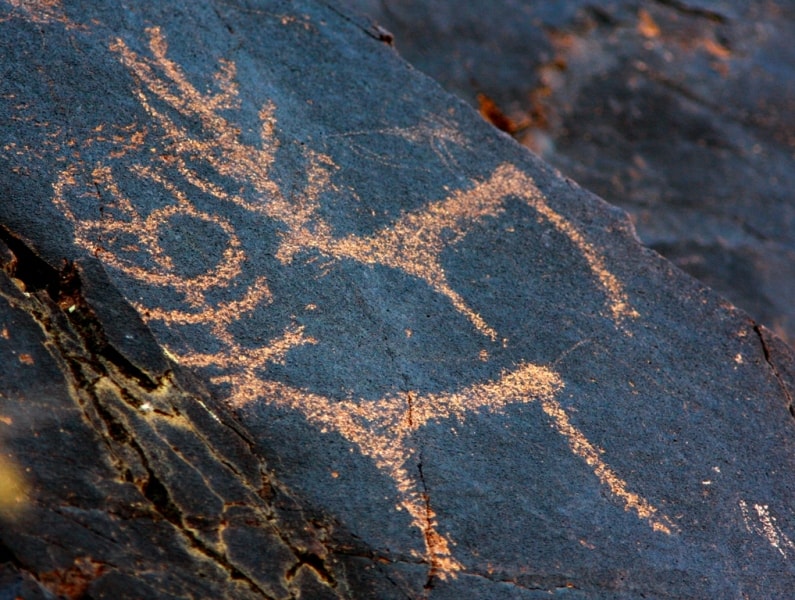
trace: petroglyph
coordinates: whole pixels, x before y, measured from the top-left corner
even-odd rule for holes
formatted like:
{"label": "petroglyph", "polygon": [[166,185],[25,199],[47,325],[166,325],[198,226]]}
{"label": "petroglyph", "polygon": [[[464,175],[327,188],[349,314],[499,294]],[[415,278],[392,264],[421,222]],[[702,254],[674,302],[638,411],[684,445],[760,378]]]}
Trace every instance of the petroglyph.
{"label": "petroglyph", "polygon": [[787,559],[789,555],[795,551],[795,544],[784,532],[777,522],[776,517],[771,514],[769,505],[754,504],[750,507],[744,500],[740,500],[739,505],[745,526],[748,532],[762,537],[766,539],[772,548],[779,552],[783,558]]}
{"label": "petroglyph", "polygon": [[0,16],[0,22],[8,18],[19,16],[26,19],[31,22],[40,24],[59,23],[63,25],[68,29],[73,29],[84,28],[77,25],[66,16],[61,5],[60,0],[6,0],[6,3],[11,7],[10,17]]}
{"label": "petroglyph", "polygon": [[[614,472],[556,399],[565,382],[552,368],[520,361],[495,379],[440,393],[413,390],[372,400],[331,397],[270,379],[265,373],[269,364],[281,362],[296,347],[319,342],[297,324],[286,327],[281,335],[257,348],[243,346],[231,327],[276,302],[262,267],[252,263],[232,220],[220,216],[223,211],[201,210],[192,199],[197,193],[218,203],[279,224],[280,233],[274,258],[288,271],[299,256],[311,251],[334,261],[349,260],[367,266],[384,265],[425,283],[489,341],[502,337],[452,286],[441,263],[444,250],[462,241],[477,223],[504,214],[506,197],[519,198],[575,247],[591,270],[594,285],[604,297],[604,313],[622,330],[636,315],[617,276],[613,275],[600,253],[571,222],[550,207],[530,177],[509,163],[497,167],[490,176],[398,217],[389,225],[369,235],[335,236],[331,226],[321,215],[321,195],[336,191],[333,176],[337,167],[329,155],[304,148],[305,182],[301,193],[285,192],[271,175],[279,147],[276,104],[267,99],[259,110],[259,145],[247,144],[228,115],[241,108],[235,63],[222,60],[213,81],[216,91],[201,92],[169,57],[164,34],[156,27],[147,30],[150,56],[140,55],[119,39],[110,48],[138,82],[134,94],[151,119],[147,131],[157,135],[164,152],[141,152],[140,130],[103,162],[82,169],[77,163],[63,170],[55,183],[53,201],[73,225],[76,242],[120,274],[147,286],[160,288],[181,298],[178,308],[133,301],[144,319],[176,331],[186,327],[201,328],[213,336],[218,349],[178,350],[167,345],[166,352],[182,364],[205,372],[212,382],[229,390],[228,402],[236,408],[263,401],[300,413],[317,429],[340,433],[394,482],[398,501],[422,535],[432,575],[447,577],[464,568],[454,556],[450,537],[440,532],[432,506],[417,476],[412,434],[429,423],[453,419],[463,424],[470,414],[500,411],[510,404],[538,402],[555,430],[566,440],[571,452],[585,462],[616,502],[660,533],[670,534],[676,526]],[[161,236],[179,216],[211,227],[226,243],[216,262],[197,274],[185,275],[164,246]],[[464,142],[448,131],[440,141],[410,129],[389,131],[417,143],[432,143],[445,164],[450,159],[445,144]],[[159,189],[162,206],[145,208],[123,189],[131,180]],[[214,301],[220,289],[240,292],[237,301]],[[188,122],[200,124],[200,135],[182,125]],[[238,284],[245,271],[254,283]],[[127,155],[126,168],[114,160]],[[141,157],[141,162],[130,164],[130,156]],[[178,181],[165,173],[178,173]]]}

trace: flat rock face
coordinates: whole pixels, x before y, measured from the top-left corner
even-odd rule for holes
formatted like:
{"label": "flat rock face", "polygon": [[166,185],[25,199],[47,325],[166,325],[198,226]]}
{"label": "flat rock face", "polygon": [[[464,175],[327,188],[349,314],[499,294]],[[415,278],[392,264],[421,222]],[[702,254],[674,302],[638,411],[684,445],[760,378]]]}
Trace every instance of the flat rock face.
{"label": "flat rock face", "polygon": [[347,7],[370,16],[394,34],[397,49],[407,60],[479,109],[485,117],[583,185],[630,212],[642,241],[720,292],[791,342],[795,338],[795,210],[793,204],[795,141],[795,46],[795,12],[790,2],[691,1],[529,2],[497,1],[456,2],[451,0],[383,2],[372,0],[344,0]]}
{"label": "flat rock face", "polygon": [[320,2],[129,3],[89,10],[75,2],[1,2],[0,45],[6,70],[0,86],[0,217],[4,273],[0,288],[0,424],[2,467],[12,484],[0,491],[2,516],[0,589],[7,595],[94,597],[432,598],[745,598],[784,598],[795,584],[793,359],[785,345],[721,298],[640,245],[626,216],[552,170],[399,58],[385,34]]}

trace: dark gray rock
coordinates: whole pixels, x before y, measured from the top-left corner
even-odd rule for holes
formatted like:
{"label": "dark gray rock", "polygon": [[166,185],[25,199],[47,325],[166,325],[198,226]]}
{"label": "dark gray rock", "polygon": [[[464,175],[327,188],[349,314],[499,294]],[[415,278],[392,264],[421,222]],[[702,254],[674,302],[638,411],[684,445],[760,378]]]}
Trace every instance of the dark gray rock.
{"label": "dark gray rock", "polygon": [[403,57],[479,109],[486,117],[578,182],[629,211],[642,241],[746,310],[791,342],[795,337],[795,219],[793,204],[795,141],[795,55],[791,41],[795,32],[795,12],[790,2],[620,0],[608,2],[492,2],[344,0],[351,9],[369,15],[392,33]]}
{"label": "dark gray rock", "polygon": [[[189,596],[209,598],[350,597],[345,577],[338,581],[331,572],[341,562],[323,550],[337,524],[299,505],[271,473],[247,436],[210,397],[180,382],[186,375],[171,371],[139,370],[127,358],[154,357],[155,340],[145,332],[132,353],[124,354],[108,343],[104,333],[120,324],[99,320],[76,272],[64,278],[4,231],[5,271],[0,272],[0,329],[3,375],[0,381],[2,436],[0,507],[4,524],[0,538],[0,598],[173,598]],[[136,316],[125,321],[129,331],[143,330]],[[32,273],[50,281],[47,289],[38,287]],[[103,306],[109,307],[115,291],[109,284]],[[125,301],[112,301],[115,309],[124,311]],[[335,538],[349,540],[337,530]]]}
{"label": "dark gray rock", "polygon": [[4,245],[0,313],[2,469],[17,474],[2,496],[2,593],[78,597],[538,598],[553,595],[595,598],[781,598],[794,586],[792,357],[786,345],[714,293],[639,244],[626,216],[545,165],[398,58],[386,33],[320,2],[127,3],[106,8],[51,1],[1,3],[0,36],[5,71],[0,89],[0,222]]}

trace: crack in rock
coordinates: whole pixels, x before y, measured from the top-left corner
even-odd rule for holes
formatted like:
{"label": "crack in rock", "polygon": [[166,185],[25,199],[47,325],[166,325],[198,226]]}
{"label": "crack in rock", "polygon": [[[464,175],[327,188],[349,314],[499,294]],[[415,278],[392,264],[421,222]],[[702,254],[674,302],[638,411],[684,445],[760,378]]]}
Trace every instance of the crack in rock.
{"label": "crack in rock", "polygon": [[[284,530],[271,505],[262,505],[268,500],[246,478],[226,457],[217,456],[210,439],[172,403],[173,398],[193,395],[180,389],[170,370],[158,376],[153,376],[136,366],[108,342],[99,319],[82,293],[80,273],[76,265],[65,263],[60,271],[49,265],[21,240],[0,225],[0,246],[9,249],[2,253],[2,267],[22,293],[5,299],[37,322],[47,339],[50,352],[66,379],[69,391],[81,411],[83,420],[107,449],[108,464],[118,473],[118,483],[133,483],[150,504],[153,513],[132,511],[140,518],[151,518],[156,514],[171,525],[187,547],[228,574],[229,582],[240,581],[259,598],[298,597],[302,592],[290,584],[301,567],[308,567],[317,580],[339,598],[347,597],[347,585],[340,586],[329,558],[332,553],[326,541],[306,535],[311,526],[299,525],[295,532]],[[186,461],[157,424],[176,420],[187,427],[191,441],[206,450],[217,464],[207,465],[210,471],[226,470],[225,476],[232,479],[247,497],[242,502],[242,509],[262,516],[262,534],[279,540],[295,558],[280,576],[282,591],[277,593],[229,555],[226,542],[214,543],[202,538],[207,535],[189,524],[203,521],[201,514],[186,514],[172,492],[184,486],[184,476],[172,459],[175,455]],[[266,470],[243,432],[215,417],[219,424],[243,442],[259,464],[260,477],[265,476]],[[284,504],[301,519],[305,518],[296,501],[268,480],[269,496],[278,494]],[[11,560],[19,572],[28,572],[45,587],[51,587],[28,566],[19,563],[9,548]],[[210,480],[204,480],[212,497],[241,492],[212,488]],[[242,528],[251,528],[255,519],[248,518]],[[209,511],[211,527],[215,515]]]}
{"label": "crack in rock", "polygon": [[654,0],[659,4],[673,9],[683,14],[704,18],[715,23],[724,24],[729,20],[726,16],[716,11],[700,7],[688,5],[680,0]]}
{"label": "crack in rock", "polygon": [[778,340],[771,331],[764,326],[754,323],[753,328],[760,341],[765,359],[778,383],[786,400],[788,411],[791,417],[795,419],[795,402],[793,398],[792,383],[789,378],[784,376],[779,369],[774,359],[774,355],[780,350],[785,353],[784,348],[772,349],[773,344],[784,346],[784,343]]}

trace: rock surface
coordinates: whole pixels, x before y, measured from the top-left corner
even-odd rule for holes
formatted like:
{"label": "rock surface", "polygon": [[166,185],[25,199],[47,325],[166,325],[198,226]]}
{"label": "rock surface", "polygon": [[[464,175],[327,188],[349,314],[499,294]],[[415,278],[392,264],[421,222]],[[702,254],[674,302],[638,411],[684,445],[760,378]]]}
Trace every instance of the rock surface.
{"label": "rock surface", "polygon": [[385,2],[373,0],[344,0],[350,9],[367,14],[393,33],[400,55],[473,105],[494,123],[584,186],[630,212],[642,241],[721,293],[792,343],[795,337],[795,210],[793,201],[795,144],[795,10],[791,2],[720,0],[617,0],[597,3],[574,0],[555,2],[474,1],[464,4],[451,0]]}
{"label": "rock surface", "polygon": [[89,8],[78,2],[0,2],[0,49],[5,70],[0,86],[0,354],[0,469],[6,482],[0,490],[0,596],[89,598],[188,597],[293,598],[781,598],[795,585],[793,358],[786,345],[720,297],[639,244],[624,213],[565,179],[400,59],[385,33],[320,2],[129,3]]}

